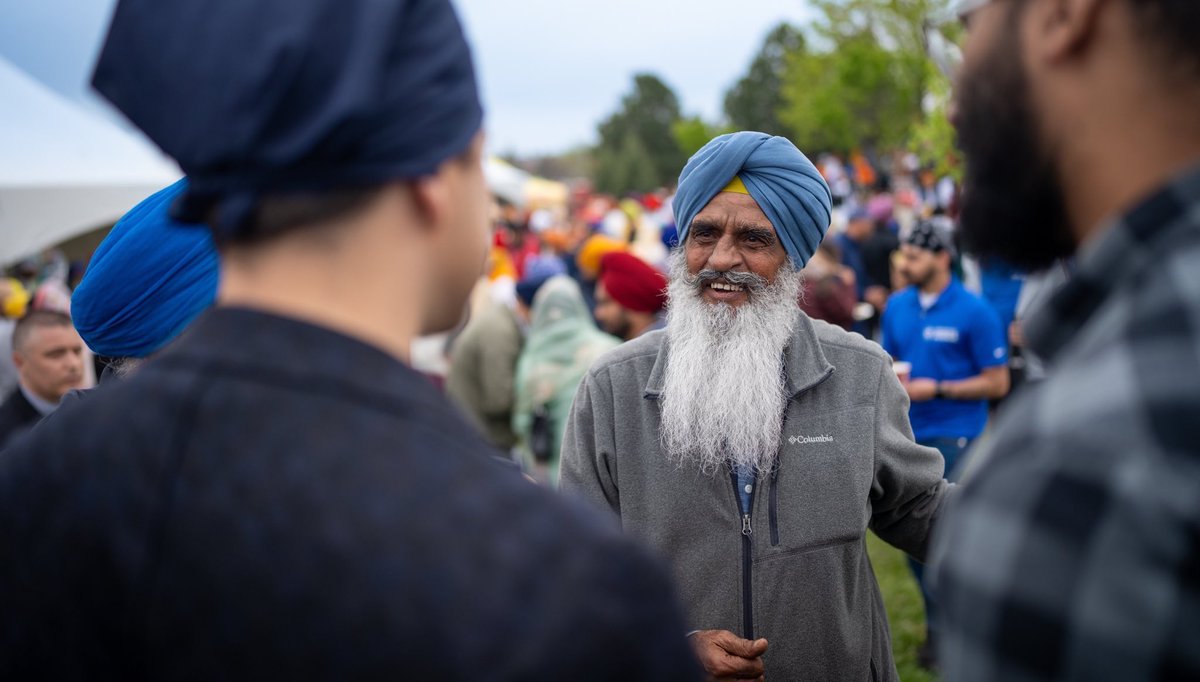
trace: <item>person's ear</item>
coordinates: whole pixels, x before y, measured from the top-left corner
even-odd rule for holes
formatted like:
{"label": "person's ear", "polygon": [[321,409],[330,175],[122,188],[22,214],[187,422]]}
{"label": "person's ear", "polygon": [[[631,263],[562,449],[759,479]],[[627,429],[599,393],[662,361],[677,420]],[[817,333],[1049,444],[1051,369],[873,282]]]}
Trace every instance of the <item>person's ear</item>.
{"label": "person's ear", "polygon": [[1109,0],[1037,0],[1029,5],[1032,32],[1027,35],[1036,56],[1052,63],[1061,62],[1077,55],[1090,44],[1095,37],[1102,8]]}
{"label": "person's ear", "polygon": [[436,174],[419,178],[408,183],[411,193],[416,214],[421,227],[428,229],[435,229],[444,223],[449,212],[452,191],[447,180],[445,171],[440,169]]}
{"label": "person's ear", "polygon": [[22,353],[14,350],[12,353],[12,360],[15,367],[18,371],[22,368],[25,363],[25,359]]}

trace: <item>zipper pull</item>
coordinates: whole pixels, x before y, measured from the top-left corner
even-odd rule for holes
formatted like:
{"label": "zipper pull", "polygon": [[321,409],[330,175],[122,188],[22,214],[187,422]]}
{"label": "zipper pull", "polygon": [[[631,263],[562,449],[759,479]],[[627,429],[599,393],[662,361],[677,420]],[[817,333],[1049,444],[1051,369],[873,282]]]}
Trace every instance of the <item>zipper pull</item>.
{"label": "zipper pull", "polygon": [[752,533],[751,522],[751,518],[749,514],[745,514],[743,517],[742,531],[741,531],[744,536],[750,536]]}

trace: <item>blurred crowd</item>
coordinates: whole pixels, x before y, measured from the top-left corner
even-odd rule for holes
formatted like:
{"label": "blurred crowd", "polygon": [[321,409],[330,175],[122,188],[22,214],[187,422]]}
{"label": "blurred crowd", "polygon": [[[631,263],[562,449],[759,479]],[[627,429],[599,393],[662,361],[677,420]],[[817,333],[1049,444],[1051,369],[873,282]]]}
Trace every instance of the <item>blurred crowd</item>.
{"label": "blurred crowd", "polygon": [[[610,347],[664,326],[669,251],[679,245],[670,188],[620,198],[592,192],[586,180],[575,183],[567,204],[559,206],[517,206],[494,197],[492,207],[492,241],[484,278],[478,283],[462,325],[449,335],[423,342],[415,361],[472,416],[498,448],[511,452],[537,479],[554,483],[563,424],[578,384],[593,360]],[[844,160],[835,154],[821,154],[817,163],[834,196],[832,227],[803,271],[802,309],[809,315],[883,343],[883,321],[891,296],[915,284],[915,273],[906,268],[902,246],[919,224],[933,225],[951,248],[950,273],[971,294],[984,300],[1006,336],[1006,355],[1018,381],[1024,376],[1017,308],[1026,275],[996,259],[980,262],[959,249],[956,223],[958,186],[951,176],[939,176],[910,153],[898,152],[872,160],[858,152]],[[542,295],[545,284],[556,284]]]}
{"label": "blurred crowd", "polygon": [[789,138],[748,130],[714,136],[684,163],[676,187],[614,198],[579,184],[555,201],[487,192],[483,110],[468,41],[450,2],[121,0],[98,58],[92,85],[187,173],[125,213],[80,271],[52,250],[0,279],[0,544],[0,677],[595,680],[899,680],[888,616],[867,544],[871,534],[907,555],[924,600],[927,627],[919,659],[951,680],[1168,680],[1200,678],[1200,469],[1200,277],[1200,68],[1195,1],[959,2],[965,55],[950,106],[966,164],[959,184],[906,152],[808,156]]}

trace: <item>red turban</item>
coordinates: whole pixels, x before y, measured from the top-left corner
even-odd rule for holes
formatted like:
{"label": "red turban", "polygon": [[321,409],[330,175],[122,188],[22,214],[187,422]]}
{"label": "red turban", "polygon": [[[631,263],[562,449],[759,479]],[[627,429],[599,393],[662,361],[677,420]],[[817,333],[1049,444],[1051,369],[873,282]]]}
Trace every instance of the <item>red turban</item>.
{"label": "red turban", "polygon": [[667,279],[662,273],[630,253],[624,252],[613,252],[605,255],[601,261],[601,272],[599,281],[611,297],[621,306],[630,310],[647,313],[657,313],[665,306]]}

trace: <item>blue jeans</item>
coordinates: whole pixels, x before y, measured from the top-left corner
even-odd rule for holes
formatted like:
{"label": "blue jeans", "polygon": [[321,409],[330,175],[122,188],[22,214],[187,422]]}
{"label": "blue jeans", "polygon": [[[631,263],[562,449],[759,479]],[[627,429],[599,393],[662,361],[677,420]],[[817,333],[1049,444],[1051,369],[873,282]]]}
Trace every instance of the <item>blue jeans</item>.
{"label": "blue jeans", "polygon": [[[935,448],[942,454],[944,461],[944,475],[952,481],[956,480],[960,470],[960,466],[965,460],[964,456],[973,439],[961,438],[933,438],[918,441],[920,445]],[[925,607],[927,630],[931,638],[936,637],[937,627],[937,615],[934,600],[930,593],[923,576],[923,565],[909,557],[908,562],[921,591]]]}

